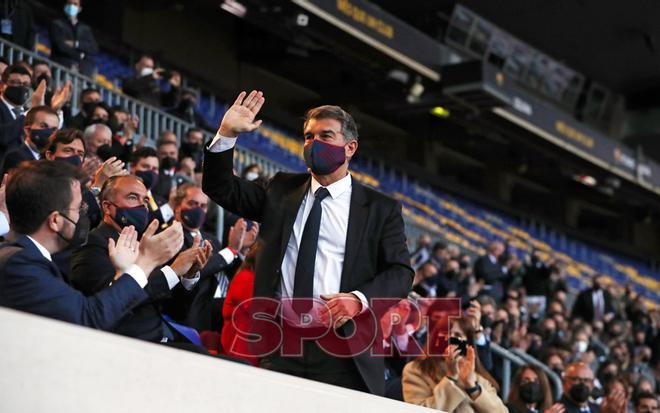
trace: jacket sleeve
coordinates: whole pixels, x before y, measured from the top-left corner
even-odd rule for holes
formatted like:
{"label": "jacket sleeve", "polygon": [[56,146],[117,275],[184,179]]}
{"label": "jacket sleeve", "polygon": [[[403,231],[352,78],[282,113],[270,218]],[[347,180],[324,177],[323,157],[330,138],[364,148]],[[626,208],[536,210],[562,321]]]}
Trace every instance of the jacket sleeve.
{"label": "jacket sleeve", "polygon": [[18,252],[6,264],[1,288],[3,297],[2,302],[8,307],[76,324],[103,330],[110,330],[134,307],[146,298],[146,293],[131,276],[125,274],[110,287],[92,296],[87,297],[67,284],[61,279],[53,276],[52,271],[44,264],[38,264]]}
{"label": "jacket sleeve", "polygon": [[115,274],[115,270],[108,255],[107,246],[100,245],[101,241],[99,238],[90,236],[88,243],[73,253],[71,260],[71,282],[74,287],[86,295],[92,295],[108,287],[114,278]]}
{"label": "jacket sleeve", "polygon": [[73,37],[67,38],[66,28],[63,25],[61,21],[56,20],[51,24],[50,29],[50,38],[53,45],[53,49],[59,54],[64,55],[70,58],[76,59],[80,59],[80,52],[73,47],[67,45],[65,41],[69,40],[73,41]]}
{"label": "jacket sleeve", "polygon": [[266,202],[266,190],[257,184],[234,176],[233,171],[233,160],[234,148],[222,152],[214,153],[206,150],[204,159],[202,189],[210,198],[222,207],[246,219],[262,222],[264,206]]}
{"label": "jacket sleeve", "polygon": [[78,49],[88,55],[93,55],[99,52],[98,46],[92,31],[90,27],[86,25],[81,27],[80,34],[81,34],[78,39],[79,45]]}
{"label": "jacket sleeve", "polygon": [[379,270],[374,278],[356,289],[366,296],[367,300],[376,297],[405,297],[411,289],[414,273],[410,265],[410,255],[406,246],[406,242],[403,219],[401,213],[401,205],[393,202],[393,207],[388,216],[378,244],[378,254]]}

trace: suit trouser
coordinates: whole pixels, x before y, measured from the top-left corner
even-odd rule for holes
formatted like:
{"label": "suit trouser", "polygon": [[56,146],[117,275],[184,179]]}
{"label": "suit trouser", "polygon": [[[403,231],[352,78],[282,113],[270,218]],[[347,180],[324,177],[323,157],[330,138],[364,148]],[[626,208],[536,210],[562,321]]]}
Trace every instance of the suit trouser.
{"label": "suit trouser", "polygon": [[260,366],[267,369],[342,387],[360,391],[369,392],[365,383],[352,358],[342,358],[333,356],[328,354],[317,345],[316,341],[305,341],[303,344],[303,353],[302,357],[287,357],[277,354],[261,359]]}

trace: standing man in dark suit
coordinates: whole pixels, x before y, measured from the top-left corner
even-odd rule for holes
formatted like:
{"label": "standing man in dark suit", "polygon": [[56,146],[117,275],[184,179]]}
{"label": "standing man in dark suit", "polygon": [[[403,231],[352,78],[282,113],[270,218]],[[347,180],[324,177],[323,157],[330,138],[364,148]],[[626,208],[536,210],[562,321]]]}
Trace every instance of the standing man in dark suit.
{"label": "standing man in dark suit", "polygon": [[[350,337],[354,323],[370,309],[371,299],[381,297],[405,297],[411,288],[413,273],[406,244],[401,208],[397,202],[355,181],[348,171],[349,162],[359,147],[356,123],[350,115],[338,106],[322,106],[308,111],[304,125],[304,157],[310,172],[301,174],[277,173],[265,188],[233,175],[234,146],[239,133],[253,131],[262,123],[254,119],[264,102],[262,92],[253,91],[248,95],[243,91],[223,118],[218,132],[205,153],[203,189],[219,205],[238,215],[261,224],[260,241],[263,245],[256,260],[254,297],[322,299],[328,305],[320,311],[321,321]],[[264,367],[319,381],[382,395],[384,391],[384,364],[382,358],[371,357],[368,350],[349,359],[329,355],[315,340],[304,342],[302,357],[280,357],[276,353],[261,361]]]}
{"label": "standing man in dark suit", "polygon": [[580,318],[589,323],[598,320],[608,322],[614,318],[614,308],[612,304],[612,298],[609,292],[605,289],[604,278],[601,274],[596,274],[593,279],[593,283],[592,287],[584,290],[579,293],[573,306],[572,315],[573,318]]}
{"label": "standing man in dark suit", "polygon": [[497,303],[501,302],[504,292],[504,281],[506,277],[505,271],[499,262],[499,257],[505,252],[504,244],[499,241],[491,241],[487,248],[487,254],[478,258],[474,266],[474,273],[477,281],[483,283],[481,293],[487,294],[494,298]]}
{"label": "standing man in dark suit", "polygon": [[79,72],[87,76],[93,76],[96,71],[96,66],[92,56],[98,53],[99,50],[91,28],[78,20],[78,16],[82,9],[81,0],[65,0],[63,12],[64,10],[65,17],[53,21],[50,27],[50,37],[52,44],[52,49],[51,56],[53,60],[65,66],[72,68],[77,68]]}
{"label": "standing man in dark suit", "polygon": [[[107,246],[110,240],[117,238],[124,227],[133,225],[140,236],[144,232],[148,222],[148,211],[146,207],[146,189],[138,177],[129,175],[110,178],[104,186],[99,198],[104,215],[102,224],[90,233],[88,243],[74,252],[71,264],[72,271],[71,280],[72,284],[86,295],[93,295],[108,288],[114,274],[111,263],[108,258]],[[145,290],[150,298],[133,309],[132,313],[120,321],[115,330],[117,333],[154,342],[184,340],[162,315],[161,310],[162,303],[171,298],[173,289],[182,287],[190,292],[199,279],[199,270],[204,267],[211,249],[210,245],[204,244],[201,248],[199,244],[178,254],[170,265],[164,265],[168,261],[160,261],[157,269],[153,270]],[[182,233],[180,223],[175,223],[164,232],[177,228]],[[157,221],[153,221],[151,225],[158,227]],[[183,239],[178,248],[183,246]]]}
{"label": "standing man in dark suit", "polygon": [[158,262],[169,259],[174,251],[178,251],[182,242],[181,228],[154,236],[155,227],[144,236],[138,246],[134,229],[126,228],[116,242],[108,242],[109,258],[113,264],[113,275],[110,286],[98,294],[88,297],[66,284],[52,260],[52,255],[66,248],[74,248],[86,243],[89,227],[80,190],[80,172],[70,165],[44,160],[20,166],[13,175],[7,187],[6,200],[12,226],[17,236],[16,241],[0,248],[0,305],[77,324],[105,330],[110,330],[134,307],[148,297],[143,289],[147,284],[147,278]]}
{"label": "standing man in dark suit", "polygon": [[8,152],[4,157],[1,175],[18,166],[23,161],[37,160],[41,159],[41,153],[48,145],[49,137],[59,128],[59,118],[56,112],[51,108],[47,106],[38,106],[31,109],[24,118],[24,133],[25,139],[22,145]]}

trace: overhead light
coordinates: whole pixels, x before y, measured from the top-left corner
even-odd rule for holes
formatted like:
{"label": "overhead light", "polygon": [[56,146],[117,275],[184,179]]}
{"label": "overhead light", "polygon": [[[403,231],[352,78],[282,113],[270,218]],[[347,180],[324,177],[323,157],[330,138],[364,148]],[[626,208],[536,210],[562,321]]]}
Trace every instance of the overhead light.
{"label": "overhead light", "polygon": [[435,116],[442,118],[446,118],[450,116],[450,111],[447,109],[441,106],[436,106],[431,109],[430,113]]}
{"label": "overhead light", "polygon": [[421,81],[421,76],[416,76],[415,82],[411,87],[408,94],[407,99],[408,103],[418,103],[422,94],[423,94],[425,89]]}
{"label": "overhead light", "polygon": [[243,4],[235,0],[224,0],[220,7],[222,9],[238,17],[242,18],[246,15],[247,9]]}
{"label": "overhead light", "polygon": [[296,24],[299,26],[305,27],[308,25],[309,21],[309,16],[303,13],[299,13],[296,18]]}

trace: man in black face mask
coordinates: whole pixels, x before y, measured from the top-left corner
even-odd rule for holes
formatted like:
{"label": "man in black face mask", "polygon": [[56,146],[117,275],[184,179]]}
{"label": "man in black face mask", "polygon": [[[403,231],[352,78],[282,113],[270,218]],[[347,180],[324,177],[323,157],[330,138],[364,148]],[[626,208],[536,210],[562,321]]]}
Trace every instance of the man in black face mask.
{"label": "man in black face mask", "polygon": [[25,106],[32,100],[32,108],[40,104],[32,94],[32,84],[30,72],[24,67],[20,65],[11,65],[5,69],[1,78],[0,89],[2,92],[0,107],[0,156],[4,156],[7,150],[17,147],[21,144],[21,139],[23,132],[24,117],[26,111]]}
{"label": "man in black face mask", "polygon": [[206,130],[212,130],[214,129],[200,113],[196,111],[198,99],[197,93],[191,89],[184,89],[181,94],[181,98],[177,107],[168,111],[171,114],[192,124],[196,127]]}
{"label": "man in black face mask", "polygon": [[127,229],[117,243],[110,247],[110,258],[117,276],[111,286],[101,293],[88,297],[68,285],[52,261],[52,255],[68,247],[79,246],[86,242],[89,228],[80,191],[79,170],[69,165],[43,160],[19,166],[7,186],[7,205],[13,228],[17,236],[15,242],[3,246],[0,250],[0,306],[7,307],[98,329],[110,330],[137,304],[148,298],[143,288],[147,283],[147,278],[158,262],[171,258],[165,252],[173,241],[163,236],[150,237],[140,243],[138,257],[126,258],[127,252],[137,250],[133,228]]}
{"label": "man in black face mask", "polygon": [[193,181],[187,176],[178,172],[178,149],[176,143],[159,140],[156,145],[160,164],[159,178],[157,184],[151,189],[153,193],[165,199],[169,199],[170,191],[175,188],[184,183],[190,183]]}
{"label": "man in black face mask", "polygon": [[190,128],[185,134],[182,140],[179,155],[179,159],[191,158],[195,163],[195,172],[202,172],[203,150],[204,136],[202,130],[198,128]]}
{"label": "man in black face mask", "polygon": [[69,112],[65,119],[65,126],[82,130],[85,126],[85,120],[91,115],[96,103],[100,102],[102,101],[102,97],[98,89],[92,88],[87,88],[82,91],[79,98],[80,104],[80,109],[74,117]]}
{"label": "man in black face mask", "polygon": [[594,374],[588,365],[582,362],[577,362],[567,366],[563,378],[563,395],[559,402],[565,409],[565,413],[620,413],[626,411],[627,397],[624,390],[615,388],[610,391],[604,398],[600,405],[589,401],[594,385]]}
{"label": "man in black face mask", "polygon": [[25,139],[23,144],[17,148],[9,151],[5,156],[2,168],[2,175],[14,168],[24,161],[37,160],[41,159],[41,154],[48,144],[48,139],[57,129],[59,125],[59,119],[57,114],[54,110],[47,106],[39,106],[31,109],[25,117],[24,126],[24,131]]}

